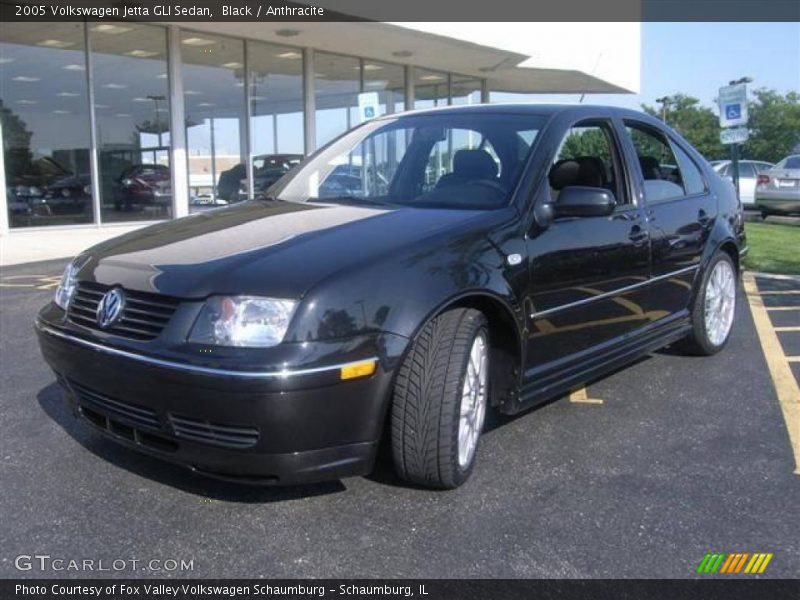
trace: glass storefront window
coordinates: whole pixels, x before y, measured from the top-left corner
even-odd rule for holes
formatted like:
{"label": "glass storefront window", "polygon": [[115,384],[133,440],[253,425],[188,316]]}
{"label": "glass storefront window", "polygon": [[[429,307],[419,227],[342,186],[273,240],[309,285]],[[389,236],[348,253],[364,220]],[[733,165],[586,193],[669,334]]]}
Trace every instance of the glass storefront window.
{"label": "glass storefront window", "polygon": [[315,54],[316,146],[321,147],[335,137],[359,124],[358,97],[360,90],[360,60],[355,58],[318,52]]}
{"label": "glass storefront window", "polygon": [[[253,162],[254,196],[260,196],[285,173],[302,159],[304,150],[303,89],[302,77],[303,57],[299,50],[265,43],[248,42],[248,52],[252,127],[251,152]],[[240,164],[237,175],[241,190],[246,190],[242,181],[246,176],[245,164]]]}
{"label": "glass storefront window", "polygon": [[384,63],[378,61],[364,60],[363,64],[364,92],[377,92],[379,96],[379,109],[381,115],[405,111],[405,76],[403,66],[399,65]]}
{"label": "glass storefront window", "polygon": [[46,225],[65,225],[94,222],[90,168],[90,135],[84,25],[79,23],[16,23],[0,27],[0,117],[2,121],[3,143],[9,224],[12,228]]}
{"label": "glass storefront window", "polygon": [[172,215],[172,193],[170,163],[170,131],[169,92],[167,74],[167,39],[164,27],[127,23],[111,27],[95,24],[89,24],[98,155],[102,222],[167,219]]}
{"label": "glass storefront window", "polygon": [[482,83],[481,79],[457,75],[452,75],[451,94],[451,103],[454,105],[461,105],[480,104]]}
{"label": "glass storefront window", "polygon": [[414,106],[415,109],[422,109],[447,106],[449,97],[448,84],[448,78],[446,73],[428,70],[415,67],[414,72],[415,99]]}
{"label": "glass storefront window", "polygon": [[181,31],[182,70],[185,111],[190,199],[189,204],[190,212],[240,201],[247,197],[246,189],[240,190],[241,172],[247,156],[246,136],[244,41],[188,31]]}

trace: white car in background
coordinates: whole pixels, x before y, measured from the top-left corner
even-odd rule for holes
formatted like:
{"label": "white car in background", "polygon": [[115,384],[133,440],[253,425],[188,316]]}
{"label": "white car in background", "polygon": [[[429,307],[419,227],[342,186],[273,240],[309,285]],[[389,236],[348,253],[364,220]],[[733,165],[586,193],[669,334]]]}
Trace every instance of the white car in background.
{"label": "white car in background", "polygon": [[[771,169],[774,165],[765,161],[739,160],[739,195],[744,207],[749,208],[755,208],[755,191],[759,173]],[[733,166],[731,160],[712,161],[712,166],[717,173],[724,178],[733,181]]]}
{"label": "white car in background", "polygon": [[771,214],[785,214],[800,213],[800,153],[786,157],[771,169],[759,174],[755,194],[755,202],[764,219]]}

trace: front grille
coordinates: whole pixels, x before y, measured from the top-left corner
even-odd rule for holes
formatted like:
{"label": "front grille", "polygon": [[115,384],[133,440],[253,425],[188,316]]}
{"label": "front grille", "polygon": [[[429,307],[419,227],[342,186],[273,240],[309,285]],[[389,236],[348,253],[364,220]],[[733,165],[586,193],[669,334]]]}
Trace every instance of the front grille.
{"label": "front grille", "polygon": [[81,326],[139,340],[151,340],[157,337],[168,323],[179,304],[179,300],[161,295],[125,290],[125,301],[121,318],[109,328],[102,328],[97,324],[96,317],[97,308],[101,298],[112,287],[90,282],[80,282],[70,303],[67,317],[70,321]]}
{"label": "front grille", "polygon": [[108,416],[131,424],[137,427],[156,430],[160,430],[160,423],[157,413],[148,407],[137,406],[116,400],[89,389],[69,379],[67,385],[77,397],[80,404],[99,411]]}
{"label": "front grille", "polygon": [[221,424],[174,414],[170,414],[169,419],[177,437],[201,443],[222,447],[236,449],[248,448],[255,445],[259,437],[259,431],[256,427],[227,424]]}

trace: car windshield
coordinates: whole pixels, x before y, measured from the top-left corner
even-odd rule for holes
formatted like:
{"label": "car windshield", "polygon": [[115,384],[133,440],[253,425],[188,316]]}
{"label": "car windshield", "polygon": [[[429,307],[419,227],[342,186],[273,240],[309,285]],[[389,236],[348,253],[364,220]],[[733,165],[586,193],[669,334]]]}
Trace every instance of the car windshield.
{"label": "car windshield", "polygon": [[784,164],[782,168],[787,169],[800,169],[800,155],[795,156],[791,156],[786,158]]}
{"label": "car windshield", "polygon": [[433,115],[411,115],[372,121],[346,134],[322,150],[290,178],[281,182],[271,195],[290,202],[403,205],[424,208],[449,208],[492,209],[508,203],[545,120],[541,115],[460,113],[444,111]]}

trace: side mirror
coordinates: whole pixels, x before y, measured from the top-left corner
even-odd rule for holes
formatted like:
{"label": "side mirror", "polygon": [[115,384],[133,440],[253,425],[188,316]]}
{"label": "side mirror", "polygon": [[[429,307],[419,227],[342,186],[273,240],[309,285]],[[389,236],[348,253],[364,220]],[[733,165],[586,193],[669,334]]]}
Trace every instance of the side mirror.
{"label": "side mirror", "polygon": [[607,216],[613,213],[616,203],[614,193],[604,188],[581,186],[568,186],[561,190],[556,202],[552,204],[553,216],[557,218],[562,217],[584,217]]}

